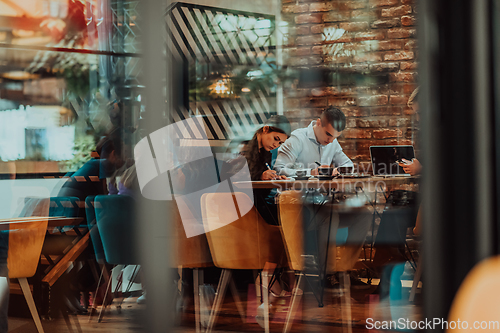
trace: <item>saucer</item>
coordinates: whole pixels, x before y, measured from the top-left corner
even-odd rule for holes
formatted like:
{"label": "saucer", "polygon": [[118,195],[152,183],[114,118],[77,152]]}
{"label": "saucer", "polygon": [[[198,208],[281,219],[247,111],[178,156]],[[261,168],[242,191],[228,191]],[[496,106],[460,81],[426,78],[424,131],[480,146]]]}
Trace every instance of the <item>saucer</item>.
{"label": "saucer", "polygon": [[333,176],[327,176],[322,175],[318,176],[318,179],[321,180],[332,180],[333,178]]}
{"label": "saucer", "polygon": [[300,176],[302,177],[295,176],[295,178],[294,176],[295,180],[307,180],[311,177],[309,176]]}
{"label": "saucer", "polygon": [[345,175],[339,175],[338,178],[369,178],[370,176],[371,175],[361,174],[347,174]]}

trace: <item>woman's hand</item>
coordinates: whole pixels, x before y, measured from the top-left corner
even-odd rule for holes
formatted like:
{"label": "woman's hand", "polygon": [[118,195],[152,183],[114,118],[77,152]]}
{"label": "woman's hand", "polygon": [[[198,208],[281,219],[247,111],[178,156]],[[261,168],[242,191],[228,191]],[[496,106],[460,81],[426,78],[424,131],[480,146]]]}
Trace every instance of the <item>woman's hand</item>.
{"label": "woman's hand", "polygon": [[[405,173],[409,173],[412,176],[420,174],[422,169],[422,166],[419,161],[416,158],[411,161],[405,160],[407,159],[401,159],[406,163],[401,163],[399,164],[403,169]],[[404,164],[407,163],[409,164]]]}
{"label": "woman's hand", "polygon": [[[263,172],[261,176],[261,180],[271,180],[282,179],[286,179],[286,177],[284,176],[277,175],[276,171],[274,170],[267,170]],[[282,178],[283,177],[285,178]]]}

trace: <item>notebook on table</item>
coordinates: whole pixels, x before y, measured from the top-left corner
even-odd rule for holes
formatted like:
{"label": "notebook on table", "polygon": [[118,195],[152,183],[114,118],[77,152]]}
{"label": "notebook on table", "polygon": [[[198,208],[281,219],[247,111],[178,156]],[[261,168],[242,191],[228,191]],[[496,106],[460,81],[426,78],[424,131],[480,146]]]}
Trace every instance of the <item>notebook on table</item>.
{"label": "notebook on table", "polygon": [[406,177],[411,175],[405,173],[402,167],[396,162],[404,159],[410,161],[415,158],[413,145],[399,145],[397,146],[370,146],[370,152],[373,174],[375,176],[397,176]]}

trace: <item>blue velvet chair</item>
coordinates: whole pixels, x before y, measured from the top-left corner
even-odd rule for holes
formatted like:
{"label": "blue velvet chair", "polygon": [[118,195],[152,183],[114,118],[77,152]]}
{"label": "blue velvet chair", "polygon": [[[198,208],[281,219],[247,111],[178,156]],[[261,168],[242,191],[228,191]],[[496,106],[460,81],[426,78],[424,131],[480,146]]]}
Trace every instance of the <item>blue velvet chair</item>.
{"label": "blue velvet chair", "polygon": [[[137,248],[136,236],[135,211],[135,201],[132,197],[123,195],[97,195],[94,200],[96,222],[103,246],[106,262],[115,265],[139,265],[139,252]],[[103,306],[98,320],[101,321],[104,313],[105,306]],[[126,289],[129,290],[131,286],[131,281]],[[108,286],[104,299],[107,299]],[[117,306],[118,311],[120,311],[120,302]],[[118,284],[114,291],[116,292],[120,284]],[[108,283],[111,282],[111,278]]]}
{"label": "blue velvet chair", "polygon": [[[95,260],[99,264],[100,268],[100,274],[98,279],[96,276],[97,282],[96,290],[93,297],[93,308],[90,312],[90,320],[95,311],[93,311],[96,307],[96,300],[98,293],[102,280],[104,285],[108,285],[109,279],[109,274],[106,268],[106,260],[104,250],[96,221],[95,209],[94,204],[95,196],[88,196],[85,201],[85,207],[87,224],[90,234],[91,242],[94,250]],[[103,298],[103,304],[105,301]]]}
{"label": "blue velvet chair", "polygon": [[88,196],[85,201],[85,205],[87,224],[88,228],[90,231],[90,235],[94,250],[96,261],[100,264],[105,264],[105,255],[104,250],[101,239],[96,222],[96,217],[94,205],[95,196]]}

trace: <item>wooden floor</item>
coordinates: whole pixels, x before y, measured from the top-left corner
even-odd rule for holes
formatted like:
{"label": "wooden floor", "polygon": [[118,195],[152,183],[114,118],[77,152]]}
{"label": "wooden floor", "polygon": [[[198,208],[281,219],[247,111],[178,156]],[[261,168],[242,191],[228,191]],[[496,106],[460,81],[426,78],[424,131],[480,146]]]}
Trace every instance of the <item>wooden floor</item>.
{"label": "wooden floor", "polygon": [[[124,300],[121,314],[117,313],[116,307],[112,305],[111,310],[100,324],[95,317],[90,323],[87,315],[70,316],[70,326],[62,319],[51,321],[41,321],[46,332],[144,332],[144,313],[148,307],[136,303],[137,297],[129,297]],[[352,332],[374,332],[366,328],[367,318],[372,318],[376,320],[395,320],[395,318],[404,318],[410,320],[418,320],[421,316],[421,308],[417,305],[402,301],[391,304],[387,301],[379,302],[377,294],[373,294],[375,286],[365,289],[351,289],[352,327]],[[304,293],[301,309],[292,327],[292,332],[347,332],[347,322],[342,320],[341,293],[337,290],[327,289],[325,294],[324,307],[320,308],[313,294],[309,292]],[[265,331],[255,321],[256,308],[259,302],[250,291],[240,291],[241,302],[246,313],[243,321],[238,311],[235,302],[229,292],[226,296],[223,307],[218,317],[215,328],[215,332],[261,332]],[[195,332],[193,303],[191,299],[185,298],[185,309],[172,316],[172,320],[176,323],[176,327],[169,331],[180,332]],[[32,319],[9,317],[9,332],[18,333],[33,333],[37,332]],[[275,302],[275,314],[270,326],[271,332],[281,332],[287,307],[286,299],[281,303]],[[409,289],[404,288],[404,298]]]}

